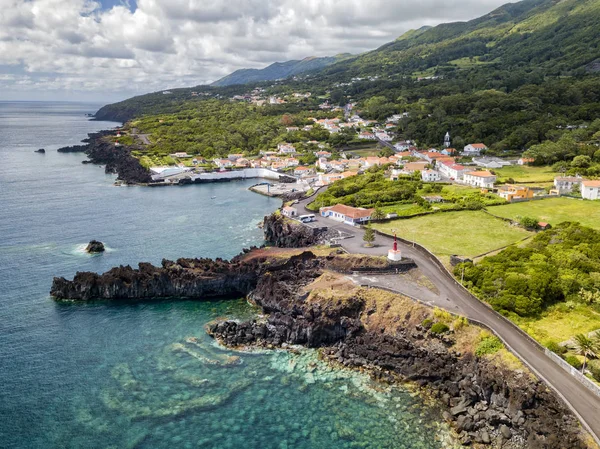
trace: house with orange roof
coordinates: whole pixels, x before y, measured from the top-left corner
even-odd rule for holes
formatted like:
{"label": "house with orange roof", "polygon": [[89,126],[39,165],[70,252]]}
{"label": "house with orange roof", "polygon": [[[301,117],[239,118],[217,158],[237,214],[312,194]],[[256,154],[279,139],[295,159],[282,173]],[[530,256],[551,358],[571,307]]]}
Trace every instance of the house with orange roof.
{"label": "house with orange roof", "polygon": [[513,200],[528,199],[532,199],[534,196],[534,191],[528,187],[524,186],[510,185],[506,185],[498,187],[498,194],[501,198],[505,199],[509,202],[512,202]]}
{"label": "house with orange roof", "polygon": [[443,175],[453,180],[462,180],[464,173],[468,171],[463,165],[457,164],[452,161],[448,161],[437,165],[439,171]]}
{"label": "house with orange roof", "polygon": [[474,171],[472,172],[468,172],[464,174],[463,179],[464,183],[475,187],[488,188],[493,188],[495,183],[497,179],[496,175],[495,175],[488,171]]}
{"label": "house with orange roof", "polygon": [[314,169],[310,167],[304,166],[299,166],[294,169],[294,175],[299,176],[307,176],[313,174],[314,174]]}
{"label": "house with orange roof", "polygon": [[531,164],[536,161],[535,160],[534,158],[529,158],[521,157],[517,162],[518,165],[527,165]]}
{"label": "house with orange roof", "polygon": [[380,165],[380,158],[376,157],[367,157],[363,160],[365,160],[364,166],[367,168],[374,167],[372,166],[378,165],[376,166]]}
{"label": "house with orange roof", "polygon": [[596,200],[600,199],[600,180],[584,180],[581,184],[581,190],[582,198],[589,200]]}
{"label": "house with orange roof", "polygon": [[340,204],[329,207],[324,207],[320,209],[320,216],[355,226],[369,221],[375,209],[357,208]]}
{"label": "house with orange roof", "polygon": [[412,173],[416,171],[422,171],[426,169],[427,165],[429,165],[428,162],[422,161],[419,162],[411,162],[404,164],[403,169],[404,172],[408,173]]}

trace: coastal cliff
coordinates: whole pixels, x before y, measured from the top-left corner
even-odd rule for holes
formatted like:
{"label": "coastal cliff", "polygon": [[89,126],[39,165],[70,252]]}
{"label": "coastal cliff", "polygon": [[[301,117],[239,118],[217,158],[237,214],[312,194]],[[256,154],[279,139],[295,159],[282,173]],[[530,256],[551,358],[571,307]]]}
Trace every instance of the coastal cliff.
{"label": "coastal cliff", "polygon": [[247,251],[232,260],[190,259],[164,260],[159,268],[143,262],[138,268],[116,267],[104,274],[78,273],[72,281],[61,278],[54,278],[51,293],[56,299],[86,300],[97,299],[151,299],[175,297],[202,300],[217,297],[247,297],[263,310],[265,317],[246,322],[218,321],[207,325],[207,332],[224,344],[235,347],[286,347],[292,344],[321,349],[321,354],[333,363],[366,371],[379,380],[387,382],[412,382],[440,408],[440,417],[454,429],[458,440],[465,446],[511,449],[553,449],[558,448],[581,449],[589,447],[577,419],[549,388],[524,367],[505,349],[492,353],[476,351],[477,342],[493,337],[480,328],[445,312],[435,311],[408,298],[381,290],[360,287],[343,274],[363,269],[396,271],[385,258],[360,255],[332,254],[319,256],[310,251],[272,248]]}
{"label": "coastal cliff", "polygon": [[140,164],[139,160],[131,155],[131,151],[136,148],[122,145],[117,147],[110,139],[106,139],[106,137],[114,134],[114,131],[103,131],[101,132],[88,134],[88,138],[83,141],[87,144],[60,148],[56,151],[63,153],[78,152],[83,152],[88,156],[91,163],[105,165],[105,173],[117,174],[117,180],[121,181],[127,184],[134,184],[147,183],[151,181],[151,177],[149,171]]}
{"label": "coastal cliff", "polygon": [[321,243],[325,240],[328,231],[327,228],[311,228],[289,219],[279,214],[272,214],[264,218],[263,227],[265,240],[276,247],[285,248],[298,248],[307,247]]}
{"label": "coastal cliff", "polygon": [[266,319],[242,323],[228,321],[213,323],[207,329],[210,335],[229,346],[285,347],[290,344],[321,348],[324,355],[333,361],[349,367],[368,370],[374,377],[386,381],[410,381],[424,388],[444,410],[443,417],[455,431],[460,442],[464,445],[510,449],[538,448],[553,449],[561,447],[573,449],[587,447],[577,420],[567,408],[544,384],[520,365],[509,369],[506,360],[511,360],[508,352],[502,357],[477,356],[469,345],[483,330],[468,324],[438,334],[422,323],[436,318],[431,310],[400,296],[378,290],[364,289],[323,272],[307,254],[290,261],[287,269],[270,272],[261,278],[251,297],[267,315]]}
{"label": "coastal cliff", "polygon": [[72,281],[61,278],[54,278],[50,293],[54,298],[84,301],[95,299],[149,299],[174,297],[187,298],[237,297],[247,295],[255,288],[258,278],[258,261],[243,263],[232,263],[219,259],[179,259],[174,261],[163,260],[161,268],[148,263],[140,263],[137,269],[127,266],[116,267],[103,274],[88,272],[78,272]]}

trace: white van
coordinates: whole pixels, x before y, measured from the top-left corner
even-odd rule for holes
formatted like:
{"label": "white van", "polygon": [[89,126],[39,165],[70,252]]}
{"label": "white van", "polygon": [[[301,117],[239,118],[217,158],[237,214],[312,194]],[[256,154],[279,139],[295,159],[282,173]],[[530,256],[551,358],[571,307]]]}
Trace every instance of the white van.
{"label": "white van", "polygon": [[307,223],[312,222],[316,220],[316,218],[314,214],[309,214],[307,215],[302,215],[298,217],[299,221],[300,221],[303,223]]}

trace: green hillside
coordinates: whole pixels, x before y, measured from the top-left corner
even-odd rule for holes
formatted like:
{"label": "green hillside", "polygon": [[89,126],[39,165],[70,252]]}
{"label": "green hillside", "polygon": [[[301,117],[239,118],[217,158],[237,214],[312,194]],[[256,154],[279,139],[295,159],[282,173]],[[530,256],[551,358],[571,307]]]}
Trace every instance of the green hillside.
{"label": "green hillside", "polygon": [[600,58],[600,49],[597,34],[600,23],[600,2],[596,0],[527,0],[505,5],[480,18],[467,22],[450,23],[410,32],[376,50],[337,64],[323,71],[324,75],[343,72],[347,76],[410,74],[435,69],[445,68],[443,74],[461,67],[455,61],[466,58],[493,65],[502,69],[527,67],[537,70],[543,69],[546,75],[563,75],[585,70],[586,66]]}
{"label": "green hillside", "polygon": [[[295,92],[311,92],[313,101],[281,106],[263,106],[272,109],[269,114],[315,109],[325,97],[335,104],[356,103],[362,117],[381,120],[394,113],[409,113],[398,125],[398,138],[415,140],[422,146],[439,146],[446,132],[451,132],[453,146],[460,148],[469,142],[484,142],[492,154],[514,156],[535,145],[548,141],[557,142],[568,131],[576,142],[592,142],[600,123],[600,41],[597,37],[600,26],[600,0],[525,0],[503,6],[480,18],[467,22],[452,23],[410,31],[378,49],[308,72],[298,79],[221,87],[209,86],[172,90],[170,94],[156,93],[141,96],[101,108],[96,118],[125,121],[142,115],[176,113],[208,98],[228,100],[234,95],[248,92],[254,86],[263,87],[265,96],[285,95]],[[193,91],[202,91],[194,97]]]}

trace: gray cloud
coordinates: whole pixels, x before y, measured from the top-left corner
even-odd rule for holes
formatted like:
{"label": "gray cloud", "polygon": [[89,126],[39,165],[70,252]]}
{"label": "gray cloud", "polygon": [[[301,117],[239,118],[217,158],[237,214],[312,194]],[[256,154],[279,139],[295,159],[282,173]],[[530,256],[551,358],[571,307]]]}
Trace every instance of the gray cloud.
{"label": "gray cloud", "polygon": [[[108,94],[121,97],[171,87],[187,86],[210,82],[238,68],[259,68],[275,62],[314,56],[325,56],[344,52],[357,53],[370,50],[394,39],[409,29],[445,22],[475,18],[501,5],[505,0],[213,0],[139,0],[133,12],[126,2],[104,11],[93,0],[0,0],[0,91],[14,96],[53,92],[60,98],[97,96],[103,99]],[[20,67],[18,72],[8,71],[7,67]]]}

